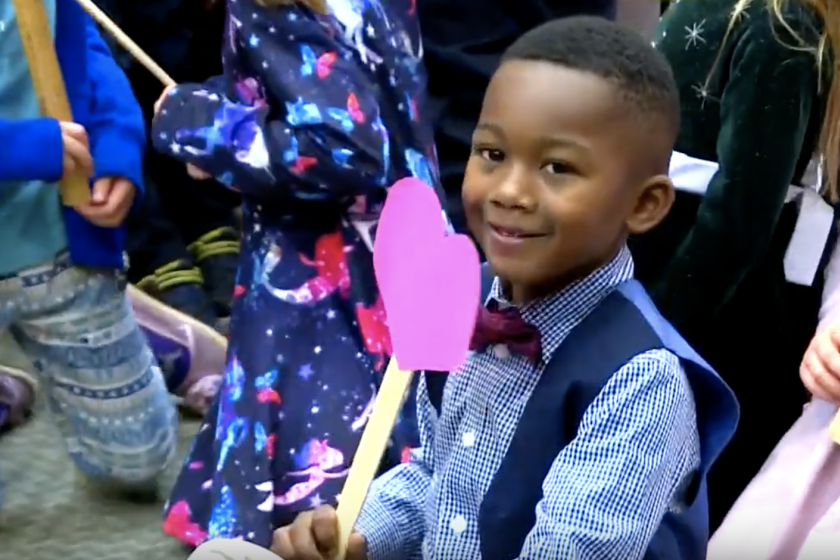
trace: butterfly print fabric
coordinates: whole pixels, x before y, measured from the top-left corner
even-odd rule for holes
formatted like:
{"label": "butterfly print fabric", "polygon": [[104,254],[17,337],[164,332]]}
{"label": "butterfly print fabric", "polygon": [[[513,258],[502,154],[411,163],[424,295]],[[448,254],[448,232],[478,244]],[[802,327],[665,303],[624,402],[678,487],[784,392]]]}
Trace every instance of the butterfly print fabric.
{"label": "butterfly print fabric", "polygon": [[[223,57],[225,74],[201,84],[181,84],[169,92],[153,124],[152,135],[156,149],[206,172],[243,196],[243,240],[224,384],[193,443],[165,510],[164,531],[193,546],[212,538],[242,538],[267,548],[274,528],[291,522],[297,513],[324,503],[335,504],[392,351],[382,304],[374,280],[370,250],[387,187],[399,179],[414,175],[437,189],[437,167],[430,126],[422,119],[425,82],[419,33],[412,0],[329,0],[329,14],[316,15],[300,4],[266,9],[249,0],[230,0]],[[413,399],[410,395],[382,467],[396,464],[417,441]]]}

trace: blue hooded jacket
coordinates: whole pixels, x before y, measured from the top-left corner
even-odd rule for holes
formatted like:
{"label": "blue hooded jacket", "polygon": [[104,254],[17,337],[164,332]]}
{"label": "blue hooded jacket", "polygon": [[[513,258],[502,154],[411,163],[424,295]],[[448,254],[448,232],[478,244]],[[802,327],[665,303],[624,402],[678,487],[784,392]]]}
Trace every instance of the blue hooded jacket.
{"label": "blue hooded jacket", "polygon": [[[144,120],[127,79],[116,63],[93,21],[74,0],[56,0],[55,46],[75,121],[85,127],[89,136],[95,171],[92,180],[104,177],[124,177],[135,184],[138,200],[142,192],[142,163],[146,142]],[[51,118],[0,120],[0,182],[38,180],[57,183],[63,173],[63,142],[58,122]],[[120,269],[124,268],[123,249],[125,228],[105,228],[93,225],[71,208],[64,207],[64,218],[71,259],[75,265]]]}

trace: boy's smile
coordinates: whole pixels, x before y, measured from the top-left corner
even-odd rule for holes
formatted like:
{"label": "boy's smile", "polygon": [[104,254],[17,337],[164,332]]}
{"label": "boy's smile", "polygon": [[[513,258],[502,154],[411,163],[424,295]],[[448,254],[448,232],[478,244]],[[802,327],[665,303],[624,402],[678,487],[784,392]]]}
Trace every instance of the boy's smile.
{"label": "boy's smile", "polygon": [[493,245],[497,252],[507,252],[519,250],[522,245],[530,241],[543,239],[548,236],[548,232],[541,232],[529,229],[516,225],[508,225],[503,222],[494,222],[486,219],[487,237],[487,243]]}
{"label": "boy's smile", "polygon": [[609,261],[621,245],[628,230],[628,220],[641,202],[642,187],[651,176],[639,162],[641,144],[634,128],[635,120],[622,113],[625,106],[610,82],[595,75],[544,62],[517,60],[504,62],[491,81],[485,97],[481,116],[473,137],[473,147],[463,184],[463,199],[468,224],[495,271],[510,286],[512,299],[519,303],[551,293]]}

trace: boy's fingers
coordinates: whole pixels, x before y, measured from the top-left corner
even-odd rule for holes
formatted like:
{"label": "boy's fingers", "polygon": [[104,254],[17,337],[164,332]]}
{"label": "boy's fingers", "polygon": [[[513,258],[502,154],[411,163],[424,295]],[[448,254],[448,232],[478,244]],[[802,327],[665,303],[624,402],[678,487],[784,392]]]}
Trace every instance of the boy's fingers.
{"label": "boy's fingers", "polygon": [[271,551],[284,560],[295,560],[294,550],[289,535],[290,531],[290,527],[282,527],[282,528],[275,530],[272,537]]}
{"label": "boy's fingers", "polygon": [[196,166],[191,164],[187,164],[186,168],[189,175],[193,178],[197,180],[204,180],[212,178],[211,175],[205,172]]}
{"label": "boy's fingers", "polygon": [[71,174],[75,173],[76,169],[76,163],[73,157],[69,154],[64,154],[63,159],[63,168],[65,174]]}
{"label": "boy's fingers", "polygon": [[63,133],[76,139],[87,147],[89,144],[88,137],[85,129],[81,124],[70,122],[61,122],[60,124]]}
{"label": "boy's fingers", "polygon": [[112,181],[108,179],[102,179],[94,182],[92,193],[92,201],[96,204],[103,204],[109,201],[109,198],[114,185]]}
{"label": "boy's fingers", "polygon": [[91,154],[85,145],[72,137],[65,137],[65,152],[72,157],[76,165],[76,169],[92,172],[93,164]]}
{"label": "boy's fingers", "polygon": [[828,373],[835,377],[840,377],[840,351],[831,337],[821,337],[817,345],[817,352],[824,366],[828,371]]}
{"label": "boy's fingers", "polygon": [[293,524],[289,528],[289,538],[293,554],[293,558],[285,560],[322,560],[322,556],[318,550],[314,537],[312,527],[312,512],[305,512],[297,517]]}
{"label": "boy's fingers", "polygon": [[154,105],[154,111],[156,115],[158,113],[163,102],[175,86],[173,85],[167,85],[164,89],[158,99]]}
{"label": "boy's fingers", "polygon": [[312,518],[312,533],[319,550],[323,553],[328,553],[335,549],[337,545],[338,533],[338,520],[334,509],[328,506],[321,506],[313,511]]}
{"label": "boy's fingers", "polygon": [[815,386],[812,391],[815,396],[827,401],[836,403],[840,402],[840,384],[834,379],[822,376],[813,377]]}
{"label": "boy's fingers", "polygon": [[840,381],[830,374],[824,365],[818,353],[813,351],[808,352],[803,362],[801,375],[808,389],[813,395],[826,400],[837,401],[840,397]]}
{"label": "boy's fingers", "polygon": [[367,556],[366,546],[366,542],[363,536],[359,532],[354,532],[350,535],[347,546],[346,560],[365,560]]}

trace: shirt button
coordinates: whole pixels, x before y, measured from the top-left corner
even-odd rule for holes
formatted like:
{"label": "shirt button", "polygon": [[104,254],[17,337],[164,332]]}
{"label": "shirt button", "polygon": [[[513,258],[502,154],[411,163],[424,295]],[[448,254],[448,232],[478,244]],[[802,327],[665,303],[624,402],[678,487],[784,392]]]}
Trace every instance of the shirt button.
{"label": "shirt button", "polygon": [[465,447],[472,447],[475,443],[476,437],[474,432],[470,431],[463,434],[462,437],[462,445]]}
{"label": "shirt button", "polygon": [[501,360],[504,360],[510,357],[510,352],[507,346],[503,344],[495,345],[493,349],[495,357]]}
{"label": "shirt button", "polygon": [[450,522],[450,528],[455,535],[459,535],[463,533],[467,528],[468,523],[464,516],[459,514],[452,518]]}

